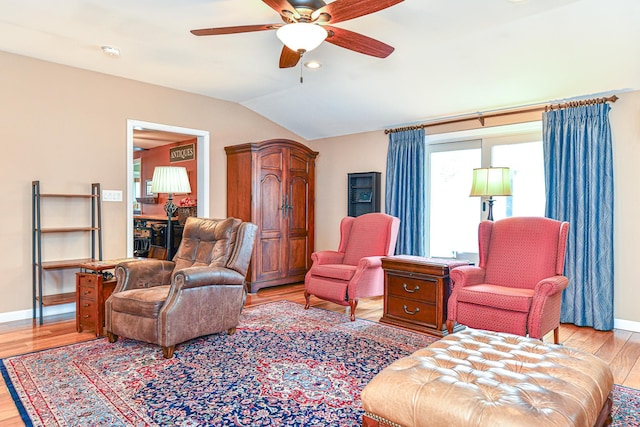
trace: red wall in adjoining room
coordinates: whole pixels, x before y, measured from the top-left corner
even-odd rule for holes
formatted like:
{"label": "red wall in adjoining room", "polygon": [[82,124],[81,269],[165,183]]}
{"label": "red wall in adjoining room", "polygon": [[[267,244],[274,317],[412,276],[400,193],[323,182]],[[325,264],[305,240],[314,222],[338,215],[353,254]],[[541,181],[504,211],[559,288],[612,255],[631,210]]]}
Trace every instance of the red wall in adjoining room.
{"label": "red wall in adjoining room", "polygon": [[[183,198],[188,197],[195,200],[197,196],[197,155],[191,160],[176,162],[169,162],[170,148],[191,144],[196,148],[197,138],[192,139],[147,150],[134,152],[134,158],[141,158],[141,188],[142,196],[146,197],[146,181],[152,179],[155,166],[179,166],[187,168],[191,189],[191,193],[174,195],[174,203],[178,206]],[[165,215],[164,206],[168,198],[168,194],[157,194],[157,204],[149,204],[145,203],[141,204],[141,215]]]}

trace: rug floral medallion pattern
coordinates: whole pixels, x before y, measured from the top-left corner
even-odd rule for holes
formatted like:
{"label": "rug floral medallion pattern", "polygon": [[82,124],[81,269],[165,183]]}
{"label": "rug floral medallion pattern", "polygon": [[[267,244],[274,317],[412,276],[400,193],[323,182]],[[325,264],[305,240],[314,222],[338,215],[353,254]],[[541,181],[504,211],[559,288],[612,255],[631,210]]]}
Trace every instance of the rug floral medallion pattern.
{"label": "rug floral medallion pattern", "polygon": [[[164,359],[159,347],[125,339],[110,345],[105,338],[50,350],[4,359],[0,368],[27,425],[48,426],[360,426],[362,414],[360,392],[373,376],[393,361],[433,342],[437,338],[363,320],[350,321],[347,315],[316,309],[304,310],[302,305],[281,301],[245,309],[236,334],[229,336],[224,333],[196,339],[178,346],[173,359]],[[616,386],[614,393],[614,426],[638,426],[639,390]]]}

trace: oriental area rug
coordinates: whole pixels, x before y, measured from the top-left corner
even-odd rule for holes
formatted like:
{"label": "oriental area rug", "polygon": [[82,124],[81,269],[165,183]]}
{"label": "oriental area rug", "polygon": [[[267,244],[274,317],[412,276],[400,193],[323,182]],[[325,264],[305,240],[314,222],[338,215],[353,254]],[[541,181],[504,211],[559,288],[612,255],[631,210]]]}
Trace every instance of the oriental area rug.
{"label": "oriental area rug", "polygon": [[[27,426],[360,426],[363,412],[359,393],[377,373],[393,361],[433,342],[436,338],[364,320],[350,321],[348,315],[313,308],[304,310],[302,305],[281,301],[244,309],[236,334],[229,336],[225,333],[212,335],[178,345],[173,359],[163,359],[160,347],[125,339],[110,345],[105,338],[4,359],[0,367],[10,392]],[[615,385],[614,394],[614,426],[640,426],[640,391]]]}

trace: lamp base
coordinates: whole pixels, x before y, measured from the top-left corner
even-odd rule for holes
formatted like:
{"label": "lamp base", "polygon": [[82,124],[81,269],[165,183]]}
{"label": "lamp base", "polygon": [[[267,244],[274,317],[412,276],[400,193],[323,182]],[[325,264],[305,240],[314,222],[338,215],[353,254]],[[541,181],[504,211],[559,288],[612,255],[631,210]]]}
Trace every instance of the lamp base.
{"label": "lamp base", "polygon": [[487,199],[488,205],[488,213],[487,220],[492,221],[493,221],[493,204],[495,200],[490,196],[488,200]]}
{"label": "lamp base", "polygon": [[166,242],[167,256],[167,260],[171,260],[173,256],[172,237],[172,218],[176,212],[178,208],[173,202],[173,194],[169,193],[167,202],[164,207],[165,211],[167,215],[167,224],[165,240]]}

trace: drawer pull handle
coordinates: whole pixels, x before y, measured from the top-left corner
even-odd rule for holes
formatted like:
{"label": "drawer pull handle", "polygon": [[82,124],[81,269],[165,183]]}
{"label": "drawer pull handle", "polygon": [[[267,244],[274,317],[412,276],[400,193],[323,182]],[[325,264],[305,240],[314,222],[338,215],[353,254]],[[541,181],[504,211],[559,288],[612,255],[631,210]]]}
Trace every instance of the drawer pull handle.
{"label": "drawer pull handle", "polygon": [[403,282],[403,288],[406,292],[411,293],[417,292],[420,288],[419,285],[416,285],[414,289],[410,290],[405,282],[404,284]]}
{"label": "drawer pull handle", "polygon": [[406,314],[413,315],[417,314],[420,310],[419,307],[416,307],[414,311],[410,311],[408,310],[406,305],[403,305],[403,309]]}
{"label": "drawer pull handle", "polygon": [[86,304],[86,303],[82,306],[85,307],[89,307],[89,304]]}
{"label": "drawer pull handle", "polygon": [[89,315],[85,315],[83,316],[85,319],[89,318]]}

